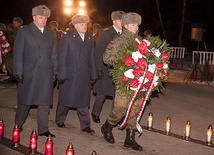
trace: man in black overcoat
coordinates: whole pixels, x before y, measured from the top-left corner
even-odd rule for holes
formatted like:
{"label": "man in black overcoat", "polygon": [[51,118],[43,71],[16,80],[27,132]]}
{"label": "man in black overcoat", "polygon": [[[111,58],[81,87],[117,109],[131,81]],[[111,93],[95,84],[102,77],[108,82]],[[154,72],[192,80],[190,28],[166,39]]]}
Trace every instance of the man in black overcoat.
{"label": "man in black overcoat", "polygon": [[96,44],[95,51],[96,66],[97,66],[99,78],[98,79],[94,85],[93,90],[95,94],[96,92],[96,97],[91,114],[94,122],[96,123],[100,123],[100,119],[99,117],[104,103],[107,96],[114,97],[115,95],[115,87],[112,81],[112,79],[109,75],[109,67],[105,64],[103,62],[103,54],[105,51],[110,42],[119,34],[121,34],[122,30],[122,15],[126,13],[123,11],[118,11],[120,10],[116,11],[111,12],[111,19],[113,23],[114,24],[110,27],[106,28],[101,31]]}
{"label": "man in black overcoat", "polygon": [[15,40],[14,49],[14,77],[15,75],[18,82],[18,102],[16,114],[15,119],[15,123],[19,125],[20,130],[22,131],[22,126],[26,120],[31,106],[37,106],[37,113],[38,135],[41,136],[46,136],[51,135],[52,137],[56,137],[49,132],[48,125],[48,117],[50,110],[50,108],[53,104],[53,78],[57,73],[58,60],[57,59],[56,40],[56,36],[55,32],[48,28],[46,25],[47,20],[50,15],[50,10],[47,6],[43,5],[39,5],[32,9],[33,22],[28,25],[21,27],[18,32],[17,36]]}
{"label": "man in black overcoat", "polygon": [[62,38],[59,45],[59,79],[59,102],[56,114],[56,122],[58,127],[65,127],[64,123],[68,112],[70,107],[74,108],[76,109],[80,124],[80,128],[83,132],[90,133],[95,132],[91,128],[89,109],[91,93],[91,80],[95,80],[97,77],[97,72],[95,64],[94,51],[94,41],[92,36],[87,30],[87,25],[89,22],[89,18],[87,15],[83,15],[77,14],[72,17],[72,24],[74,25],[74,29],[66,33]]}

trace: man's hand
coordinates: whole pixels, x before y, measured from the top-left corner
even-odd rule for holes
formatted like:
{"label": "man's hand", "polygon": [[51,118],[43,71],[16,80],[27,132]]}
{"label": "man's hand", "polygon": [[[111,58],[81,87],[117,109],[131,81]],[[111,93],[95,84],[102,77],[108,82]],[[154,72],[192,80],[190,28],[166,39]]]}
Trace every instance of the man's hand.
{"label": "man's hand", "polygon": [[24,79],[23,75],[16,75],[16,80],[18,83],[22,83],[23,85]]}
{"label": "man's hand", "polygon": [[102,79],[104,76],[103,71],[101,70],[96,71],[98,72],[98,79]]}
{"label": "man's hand", "polygon": [[64,83],[66,79],[59,79],[58,82],[59,85],[65,84]]}
{"label": "man's hand", "polygon": [[56,75],[58,74],[54,75],[53,80],[53,87],[54,89],[57,85],[58,81],[58,75]]}

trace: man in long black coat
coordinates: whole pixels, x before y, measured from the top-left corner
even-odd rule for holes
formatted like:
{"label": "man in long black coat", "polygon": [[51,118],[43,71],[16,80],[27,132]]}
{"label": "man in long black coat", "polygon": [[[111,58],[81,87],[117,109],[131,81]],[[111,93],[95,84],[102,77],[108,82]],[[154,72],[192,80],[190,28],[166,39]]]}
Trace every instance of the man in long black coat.
{"label": "man in long black coat", "polygon": [[94,85],[93,90],[95,94],[96,92],[96,97],[91,114],[94,122],[96,123],[100,123],[100,118],[99,118],[102,108],[104,102],[107,96],[114,97],[115,95],[115,87],[112,81],[112,79],[109,75],[109,67],[105,64],[103,62],[103,54],[109,44],[118,34],[119,32],[121,35],[122,29],[122,15],[126,13],[122,11],[117,10],[119,11],[113,11],[111,14],[111,19],[113,23],[113,25],[112,26],[101,31],[100,35],[99,35],[95,49],[96,66],[97,66],[99,78]]}
{"label": "man in long black coat", "polygon": [[72,17],[72,24],[76,27],[72,30],[67,32],[62,38],[59,45],[59,102],[56,114],[56,122],[58,127],[65,127],[64,123],[68,112],[69,111],[69,107],[76,108],[80,123],[80,129],[85,132],[92,133],[93,131],[90,126],[90,117],[89,110],[91,91],[91,80],[97,79],[97,72],[95,64],[94,55],[94,45],[93,38],[91,34],[87,32],[87,25],[89,21],[89,17],[86,15],[76,15]]}
{"label": "man in long black coat", "polygon": [[41,136],[46,136],[51,135],[52,137],[56,137],[48,131],[48,117],[50,110],[50,106],[53,105],[53,78],[57,73],[57,67],[58,63],[57,58],[56,41],[56,37],[55,32],[50,29],[46,26],[47,18],[50,17],[50,11],[48,7],[44,5],[40,5],[33,8],[32,11],[33,19],[34,21],[28,25],[20,28],[16,37],[14,47],[14,74],[18,82],[18,104],[15,119],[15,123],[19,125],[20,130],[22,130],[22,126],[26,120],[31,106],[36,104],[38,107],[37,113],[38,135]]}

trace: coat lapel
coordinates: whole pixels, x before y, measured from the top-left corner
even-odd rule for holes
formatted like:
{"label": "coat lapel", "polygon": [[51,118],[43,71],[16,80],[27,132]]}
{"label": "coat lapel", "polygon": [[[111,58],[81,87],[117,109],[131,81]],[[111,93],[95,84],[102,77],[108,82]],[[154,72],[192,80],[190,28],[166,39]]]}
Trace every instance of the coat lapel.
{"label": "coat lapel", "polygon": [[33,38],[34,38],[36,44],[39,46],[40,46],[42,42],[43,45],[43,43],[48,41],[48,36],[47,38],[48,34],[47,29],[45,26],[43,33],[42,33],[36,25],[32,22],[29,26],[30,29],[33,34]]}

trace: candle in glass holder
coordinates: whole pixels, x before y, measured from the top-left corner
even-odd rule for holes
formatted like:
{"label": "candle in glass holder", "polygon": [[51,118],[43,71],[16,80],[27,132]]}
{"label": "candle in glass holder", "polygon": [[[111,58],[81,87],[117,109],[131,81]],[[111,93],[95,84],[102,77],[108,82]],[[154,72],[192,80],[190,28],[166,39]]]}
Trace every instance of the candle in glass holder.
{"label": "candle in glass holder", "polygon": [[20,138],[20,131],[18,127],[18,124],[15,124],[14,128],[12,132],[12,142],[14,147],[18,147],[19,146]]}
{"label": "candle in glass holder", "polygon": [[73,146],[71,142],[70,142],[68,146],[66,151],[66,155],[74,155],[74,151],[75,153]]}
{"label": "candle in glass holder", "polygon": [[206,134],[207,138],[206,139],[206,144],[208,145],[212,145],[212,142],[213,130],[211,123],[208,127]]}
{"label": "candle in glass holder", "polygon": [[185,140],[189,140],[190,139],[191,125],[190,121],[189,119],[186,123],[185,127],[184,138]]}
{"label": "candle in glass holder", "polygon": [[37,140],[38,138],[37,133],[35,129],[34,128],[30,136],[30,145],[29,143],[30,152],[31,154],[35,154],[37,149]]}
{"label": "candle in glass holder", "polygon": [[171,119],[169,115],[166,120],[166,123],[165,132],[168,136],[170,134],[171,126]]}
{"label": "candle in glass holder", "polygon": [[3,138],[4,134],[4,125],[5,127],[3,120],[3,118],[0,118],[0,140]]}
{"label": "candle in glass holder", "polygon": [[148,116],[147,125],[148,130],[151,130],[153,126],[153,114],[150,112]]}
{"label": "candle in glass holder", "polygon": [[46,141],[45,146],[45,151],[44,155],[53,155],[53,143],[51,135],[50,134]]}

